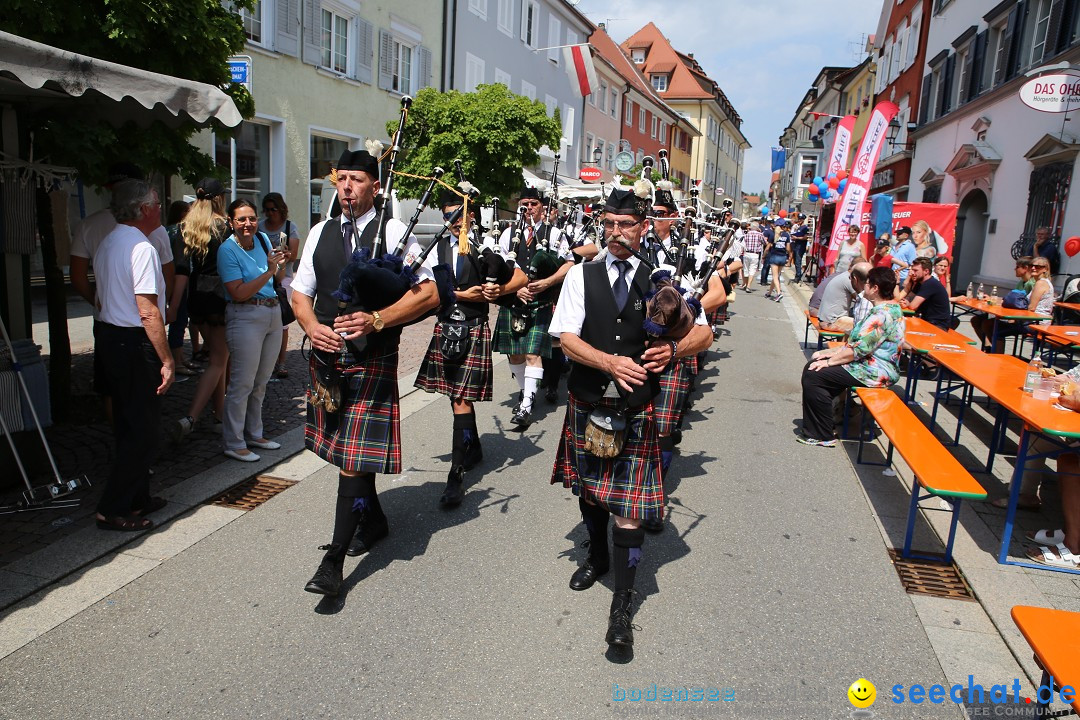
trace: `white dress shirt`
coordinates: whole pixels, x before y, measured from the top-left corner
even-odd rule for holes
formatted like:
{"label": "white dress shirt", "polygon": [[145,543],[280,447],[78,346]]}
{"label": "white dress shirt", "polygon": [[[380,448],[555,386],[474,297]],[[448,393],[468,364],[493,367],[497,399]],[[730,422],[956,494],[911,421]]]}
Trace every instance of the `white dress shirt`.
{"label": "white dress shirt", "polygon": [[[324,227],[328,223],[340,223],[344,215],[318,223],[311,228],[304,245],[299,266],[292,282],[292,289],[312,298],[316,296],[316,279],[313,263],[313,257]],[[386,223],[386,234],[388,249],[384,247],[384,252],[392,251],[404,235],[407,226],[393,218]],[[432,268],[438,263],[437,250],[433,250],[416,273],[421,281],[434,279]],[[403,262],[407,265],[422,253],[423,249],[414,235],[410,235],[404,251]],[[354,241],[360,237],[368,223],[374,220],[376,211],[372,208],[354,223],[353,235]]]}
{"label": "white dress shirt", "polygon": [[156,302],[163,319],[165,315],[165,286],[160,259],[156,250],[141,231],[129,225],[118,224],[97,246],[94,257],[98,300],[101,305],[99,318],[102,322],[121,327],[142,327],[142,322],[135,295],[156,295]]}

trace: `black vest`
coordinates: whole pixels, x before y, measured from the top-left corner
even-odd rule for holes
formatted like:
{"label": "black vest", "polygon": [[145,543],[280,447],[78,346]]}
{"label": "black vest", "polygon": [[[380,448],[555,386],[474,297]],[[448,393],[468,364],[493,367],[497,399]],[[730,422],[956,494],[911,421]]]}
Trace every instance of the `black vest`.
{"label": "black vest", "polygon": [[[450,242],[457,243],[457,238],[451,238],[440,242],[439,253],[440,263],[448,266],[451,270],[454,281],[455,290],[465,290],[482,284],[479,262],[474,247],[470,245],[470,252],[466,255],[458,255],[460,263],[455,263]],[[487,317],[489,312],[488,303],[480,302],[459,302],[447,307],[439,307],[438,318],[443,321],[458,319],[452,317],[455,308],[463,315],[465,320],[472,320],[483,317]]]}
{"label": "black vest", "polygon": [[[341,272],[347,263],[340,218],[331,218],[324,225],[312,258],[316,281],[316,295],[314,301],[314,312],[319,322],[332,327],[335,316],[362,310],[368,312],[381,309],[386,303],[370,308],[353,303],[339,313],[338,300],[331,295],[339,286]],[[357,360],[365,350],[372,356],[378,356],[392,351],[397,347],[402,327],[394,326],[345,343],[350,351]],[[376,233],[376,220],[372,219],[365,227],[358,240],[354,239],[356,248],[372,248]]]}
{"label": "black vest", "polygon": [[[645,315],[645,296],[650,290],[650,270],[641,262],[630,287],[628,299],[621,313],[617,309],[605,261],[583,264],[585,318],[580,336],[586,343],[603,352],[630,357],[638,363],[649,339],[643,327]],[[580,363],[574,363],[568,381],[568,387],[577,399],[587,403],[594,403],[600,400],[609,384],[616,382],[604,372]],[[651,400],[660,392],[659,374],[649,373],[645,383],[633,391],[626,400],[629,407],[636,408]]]}

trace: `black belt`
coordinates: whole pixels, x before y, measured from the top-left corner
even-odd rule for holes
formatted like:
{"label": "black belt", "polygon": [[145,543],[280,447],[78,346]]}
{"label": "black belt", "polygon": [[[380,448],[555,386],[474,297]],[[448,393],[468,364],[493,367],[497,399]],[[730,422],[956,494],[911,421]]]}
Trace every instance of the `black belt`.
{"label": "black belt", "polygon": [[460,325],[464,325],[468,327],[474,327],[487,323],[487,317],[478,317],[476,318],[468,318],[461,320],[455,320],[447,318],[439,318],[438,323],[444,323]]}
{"label": "black belt", "polygon": [[136,336],[146,336],[145,328],[141,326],[118,326],[99,320],[98,322],[101,327],[113,333]]}

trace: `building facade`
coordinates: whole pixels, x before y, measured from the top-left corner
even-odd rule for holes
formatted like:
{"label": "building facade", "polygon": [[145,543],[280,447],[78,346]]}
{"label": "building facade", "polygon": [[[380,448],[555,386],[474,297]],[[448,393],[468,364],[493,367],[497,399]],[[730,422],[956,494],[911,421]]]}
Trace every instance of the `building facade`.
{"label": "building facade", "polygon": [[926,45],[933,13],[933,0],[884,0],[876,36],[878,40],[875,54],[876,76],[875,92],[879,98],[893,102],[900,108],[895,122],[900,127],[893,141],[884,145],[872,183],[871,192],[889,194],[902,201],[909,199],[910,177],[913,144],[908,137],[909,129],[919,117],[923,69],[926,58]]}
{"label": "building facade", "polygon": [[[1056,242],[1080,228],[1080,206],[1069,198],[1080,140],[1060,114],[1039,112],[1021,103],[1019,89],[1041,66],[1080,62],[1080,10],[1077,3],[1058,0],[1006,0],[989,9],[979,0],[956,0],[935,9],[928,36],[917,128],[911,136],[917,142],[912,163],[910,200],[959,204],[953,285],[961,286],[972,279],[1000,280],[1012,277],[1013,257],[1030,253],[1036,227],[1047,226]],[[1062,254],[1060,273],[1076,272],[1080,265]]]}
{"label": "building facade", "polygon": [[[437,83],[441,72],[441,24],[422,0],[402,0],[390,8],[347,0],[259,0],[253,10],[240,12],[248,40],[245,53],[251,64],[250,89],[255,100],[256,116],[242,124],[234,141],[207,133],[193,140],[231,172],[234,196],[252,199],[258,206],[266,192],[281,192],[302,235],[322,217],[333,191],[328,179],[330,168],[344,149],[360,149],[368,137],[388,142],[387,124],[400,116],[400,98]],[[172,189],[177,197],[186,190],[178,180]]]}
{"label": "building facade", "polygon": [[[580,132],[585,100],[576,94],[565,69],[562,46],[585,43],[595,26],[566,0],[462,0],[444,4],[443,15],[445,39],[440,87],[444,90],[472,91],[480,84],[502,83],[516,93],[544,103],[551,117],[558,113],[563,126],[562,147],[541,149],[542,170],[550,174],[554,153],[561,153],[560,174],[577,179],[584,143]],[[441,14],[432,12],[431,3],[417,3],[417,15],[439,18]],[[611,88],[604,90],[610,96]]]}
{"label": "building facade", "polygon": [[785,150],[785,167],[772,182],[768,200],[778,208],[795,208],[807,213],[813,204],[807,198],[807,189],[815,177],[827,172],[824,156],[827,148],[831,146],[837,122],[835,116],[840,114],[844,100],[836,79],[848,73],[851,68],[828,66],[820,70],[812,85],[804,95],[795,113],[779,138],[780,144]]}
{"label": "building facade", "polygon": [[678,52],[653,23],[649,23],[622,42],[622,47],[666,104],[688,121],[700,135],[692,140],[690,155],[690,179],[702,181],[702,197],[707,203],[716,204],[725,196],[736,199],[741,196],[742,166],[745,150],[751,147],[741,131],[741,118],[715,81],[710,78],[692,55]]}

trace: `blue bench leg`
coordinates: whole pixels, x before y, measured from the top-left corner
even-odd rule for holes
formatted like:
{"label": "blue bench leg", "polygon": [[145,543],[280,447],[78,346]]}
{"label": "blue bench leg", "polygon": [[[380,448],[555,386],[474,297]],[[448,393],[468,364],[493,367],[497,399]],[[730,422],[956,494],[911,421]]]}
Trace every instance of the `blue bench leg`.
{"label": "blue bench leg", "polygon": [[945,557],[945,562],[952,563],[952,554],[961,508],[961,500],[958,498],[951,498],[947,501],[953,506],[952,516],[949,535],[946,548]]}
{"label": "blue bench leg", "polygon": [[913,482],[909,512],[906,529],[904,547],[902,553],[902,557],[906,559],[911,557],[911,546],[913,538],[914,527],[918,509],[920,485],[916,478]]}
{"label": "blue bench leg", "polygon": [[808,342],[808,336],[809,330],[811,326],[809,319],[805,323],[804,331],[804,335],[803,348],[805,349],[809,347]]}

